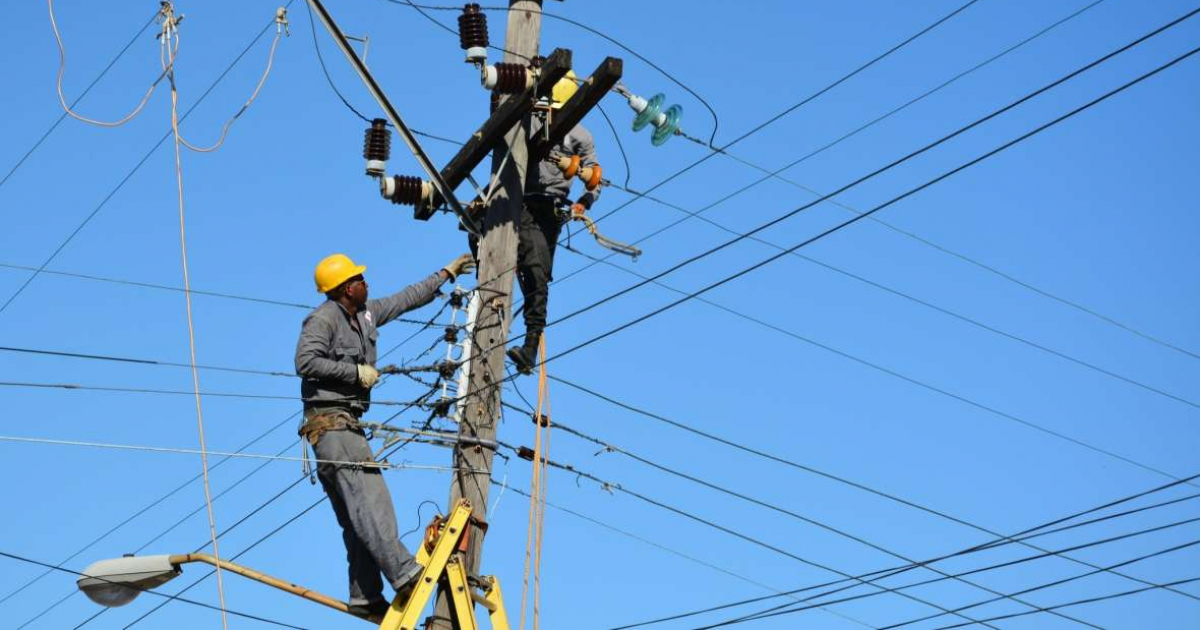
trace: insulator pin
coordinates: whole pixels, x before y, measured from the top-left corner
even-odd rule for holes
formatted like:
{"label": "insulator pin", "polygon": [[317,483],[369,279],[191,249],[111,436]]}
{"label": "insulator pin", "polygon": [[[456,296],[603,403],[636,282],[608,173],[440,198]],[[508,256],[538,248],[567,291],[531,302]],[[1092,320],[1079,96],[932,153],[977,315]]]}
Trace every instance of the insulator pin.
{"label": "insulator pin", "polygon": [[373,177],[380,177],[384,175],[386,168],[386,163],[390,156],[390,143],[391,135],[384,119],[374,119],[370,127],[365,132],[363,156],[367,161],[366,166],[366,173]]}
{"label": "insulator pin", "polygon": [[464,6],[462,14],[458,18],[460,47],[467,52],[465,62],[471,63],[482,64],[486,62],[487,54],[487,48],[489,44],[486,15],[482,11],[478,3],[469,3]]}

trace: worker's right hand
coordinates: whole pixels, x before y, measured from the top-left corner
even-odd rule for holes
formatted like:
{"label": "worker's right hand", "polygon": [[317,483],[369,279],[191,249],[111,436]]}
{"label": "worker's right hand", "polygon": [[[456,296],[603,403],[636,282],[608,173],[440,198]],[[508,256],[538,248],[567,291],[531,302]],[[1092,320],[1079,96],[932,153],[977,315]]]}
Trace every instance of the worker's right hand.
{"label": "worker's right hand", "polygon": [[450,276],[451,281],[456,280],[459,276],[472,270],[476,267],[476,263],[473,257],[470,253],[464,253],[449,263],[443,268]]}
{"label": "worker's right hand", "polygon": [[361,386],[368,389],[372,388],[377,382],[379,378],[379,372],[373,366],[366,364],[357,365],[358,380]]}

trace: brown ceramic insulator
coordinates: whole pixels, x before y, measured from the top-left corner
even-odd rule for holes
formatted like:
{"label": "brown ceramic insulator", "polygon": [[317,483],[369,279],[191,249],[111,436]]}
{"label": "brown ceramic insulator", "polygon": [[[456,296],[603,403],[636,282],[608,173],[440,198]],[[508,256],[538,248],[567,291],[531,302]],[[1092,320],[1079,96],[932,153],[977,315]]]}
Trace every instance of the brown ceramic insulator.
{"label": "brown ceramic insulator", "polygon": [[523,92],[526,88],[529,69],[523,65],[515,63],[506,63],[503,62],[495,64],[497,75],[497,82],[494,91],[501,94],[518,94]]}
{"label": "brown ceramic insulator", "polygon": [[394,204],[403,205],[416,206],[420,203],[422,196],[422,180],[418,177],[399,175],[393,176],[394,190],[391,199]]}
{"label": "brown ceramic insulator", "polygon": [[386,129],[386,120],[377,118],[372,121],[371,127],[365,131],[363,157],[368,160],[388,161],[390,154],[390,130]]}
{"label": "brown ceramic insulator", "polygon": [[458,18],[460,46],[464,51],[474,47],[486,48],[489,44],[486,15],[482,11],[478,3],[469,3],[464,6],[463,11]]}

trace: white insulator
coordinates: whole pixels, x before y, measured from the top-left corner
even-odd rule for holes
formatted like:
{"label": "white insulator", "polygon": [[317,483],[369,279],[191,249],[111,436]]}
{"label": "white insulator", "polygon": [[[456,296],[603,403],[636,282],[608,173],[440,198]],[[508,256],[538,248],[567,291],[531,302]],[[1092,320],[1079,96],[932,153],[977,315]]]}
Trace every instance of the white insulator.
{"label": "white insulator", "polygon": [[386,171],[386,162],[381,160],[367,160],[366,165],[366,174],[372,177],[381,177]]}
{"label": "white insulator", "polygon": [[659,112],[651,122],[654,127],[658,128],[665,124],[667,119],[665,112]]}
{"label": "white insulator", "polygon": [[381,177],[380,182],[380,191],[382,198],[390,200],[395,191],[395,184],[393,178],[389,177]]}
{"label": "white insulator", "polygon": [[471,47],[466,50],[466,63],[482,64],[486,63],[487,57],[487,49],[484,47]]}
{"label": "white insulator", "polygon": [[648,105],[648,101],[646,99],[636,95],[632,95],[628,101],[629,105],[636,113],[640,113],[645,110]]}
{"label": "white insulator", "polygon": [[498,72],[495,66],[491,65],[485,65],[482,67],[481,78],[481,83],[484,89],[489,90],[494,90],[498,82]]}

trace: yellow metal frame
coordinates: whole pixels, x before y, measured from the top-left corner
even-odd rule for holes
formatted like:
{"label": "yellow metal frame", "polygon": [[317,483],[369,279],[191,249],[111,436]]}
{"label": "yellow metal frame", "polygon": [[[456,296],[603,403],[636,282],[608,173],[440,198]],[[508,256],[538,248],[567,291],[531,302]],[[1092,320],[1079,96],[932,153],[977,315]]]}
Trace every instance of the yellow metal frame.
{"label": "yellow metal frame", "polygon": [[510,630],[498,580],[493,576],[483,576],[482,580],[489,586],[482,594],[474,593],[467,579],[467,573],[457,548],[471,514],[471,505],[465,500],[460,500],[443,523],[432,550],[422,543],[415,560],[424,567],[416,587],[405,601],[397,594],[379,627],[382,630],[416,630],[416,625],[441,579],[445,579],[450,591],[457,628],[461,630],[478,630],[479,626],[474,613],[474,604],[478,603],[488,610],[492,630]]}

